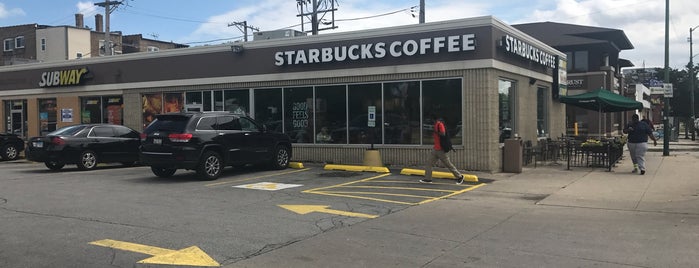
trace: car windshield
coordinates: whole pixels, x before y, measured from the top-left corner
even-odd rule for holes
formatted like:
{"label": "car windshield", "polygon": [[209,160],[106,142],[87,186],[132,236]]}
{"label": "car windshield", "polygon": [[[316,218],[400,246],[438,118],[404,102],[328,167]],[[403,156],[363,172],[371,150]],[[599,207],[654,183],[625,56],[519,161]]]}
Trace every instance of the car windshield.
{"label": "car windshield", "polygon": [[165,115],[163,116],[159,116],[146,128],[145,133],[151,133],[157,131],[178,132],[182,132],[185,130],[189,117],[183,116],[169,116]]}
{"label": "car windshield", "polygon": [[87,127],[83,125],[75,125],[73,126],[69,126],[61,128],[52,132],[48,133],[48,135],[57,136],[73,136],[80,132]]}

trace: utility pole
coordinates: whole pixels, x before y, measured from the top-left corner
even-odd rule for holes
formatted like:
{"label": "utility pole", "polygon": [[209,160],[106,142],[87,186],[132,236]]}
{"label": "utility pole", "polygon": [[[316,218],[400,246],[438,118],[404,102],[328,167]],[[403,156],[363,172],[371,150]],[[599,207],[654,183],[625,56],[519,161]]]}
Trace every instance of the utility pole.
{"label": "utility pole", "polygon": [[690,108],[691,114],[691,119],[690,128],[692,132],[691,137],[691,141],[695,141],[696,137],[695,133],[696,133],[694,122],[696,118],[695,109],[695,96],[694,81],[695,79],[693,57],[694,59],[693,51],[693,47],[692,35],[693,31],[699,28],[699,25],[689,29],[690,37],[689,35],[690,51],[689,67],[690,81],[690,94],[691,104]]}
{"label": "utility pole", "polygon": [[[335,20],[334,13],[337,9],[335,6],[336,0],[296,0],[299,11],[297,17],[301,17],[301,28],[303,32],[306,32],[304,26],[305,22],[305,18],[310,16],[311,30],[310,32],[314,35],[317,35],[319,31],[338,28],[334,25]],[[327,13],[331,13],[331,19],[329,22],[323,21],[323,19]],[[327,25],[331,25],[330,27],[320,28],[320,23]],[[307,6],[311,3],[311,7]],[[319,17],[319,14],[323,14]],[[323,7],[321,10],[321,6]]]}
{"label": "utility pole", "polygon": [[94,3],[95,6],[105,7],[105,39],[104,41],[105,55],[113,55],[113,52],[110,40],[110,13],[114,11],[123,1],[113,1],[107,0],[104,2]]}
{"label": "utility pole", "polygon": [[425,23],[425,0],[420,0],[419,20],[420,25]]}
{"label": "utility pole", "polygon": [[235,26],[242,32],[244,33],[244,42],[248,42],[248,29],[250,29],[254,31],[259,31],[259,28],[247,25],[247,21],[243,21],[241,22],[236,22],[230,23],[229,22],[228,27]]}
{"label": "utility pole", "polygon": [[[665,21],[665,46],[664,79],[664,83],[670,83],[669,78],[670,74],[669,67],[669,18],[670,0],[666,0]],[[669,123],[669,106],[670,102],[668,97],[664,97],[663,118],[663,131],[664,135],[663,146],[663,156],[669,156],[669,142],[671,133]]]}

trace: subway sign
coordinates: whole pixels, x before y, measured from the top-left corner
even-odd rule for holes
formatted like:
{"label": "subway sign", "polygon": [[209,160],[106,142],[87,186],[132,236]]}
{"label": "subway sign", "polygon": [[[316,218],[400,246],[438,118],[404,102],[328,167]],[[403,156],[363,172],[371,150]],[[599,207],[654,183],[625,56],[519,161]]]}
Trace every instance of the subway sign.
{"label": "subway sign", "polygon": [[81,68],[56,71],[51,71],[43,72],[40,79],[39,86],[42,87],[48,87],[69,86],[80,85],[86,77],[85,75],[90,71],[85,67]]}

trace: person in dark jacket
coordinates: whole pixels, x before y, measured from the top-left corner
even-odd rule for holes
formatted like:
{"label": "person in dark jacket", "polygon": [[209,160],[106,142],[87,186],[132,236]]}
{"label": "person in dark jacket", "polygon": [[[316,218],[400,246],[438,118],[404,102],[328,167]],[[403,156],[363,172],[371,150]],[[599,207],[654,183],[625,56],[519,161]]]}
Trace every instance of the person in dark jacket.
{"label": "person in dark jacket", "polygon": [[622,133],[628,134],[628,147],[632,161],[634,165],[633,174],[640,171],[640,175],[644,175],[646,171],[645,164],[645,154],[648,148],[647,142],[649,138],[653,140],[655,146],[657,145],[657,141],[653,134],[651,127],[646,123],[639,120],[639,114],[633,114],[631,122],[627,124]]}

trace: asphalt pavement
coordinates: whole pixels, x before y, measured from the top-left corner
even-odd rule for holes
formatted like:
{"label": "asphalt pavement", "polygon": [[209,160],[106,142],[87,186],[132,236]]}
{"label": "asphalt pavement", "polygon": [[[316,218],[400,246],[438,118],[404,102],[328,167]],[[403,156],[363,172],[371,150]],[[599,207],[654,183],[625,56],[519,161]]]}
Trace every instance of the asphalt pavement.
{"label": "asphalt pavement", "polygon": [[[230,265],[225,267],[517,267],[699,267],[699,174],[699,141],[682,139],[670,143],[670,156],[663,156],[661,141],[646,154],[647,174],[631,173],[632,165],[627,150],[621,161],[609,172],[602,168],[570,168],[550,163],[526,168],[520,174],[498,173],[494,174],[476,173],[486,185],[449,198],[410,207],[406,209],[318,235]],[[453,183],[453,180],[437,180],[436,183]]]}

